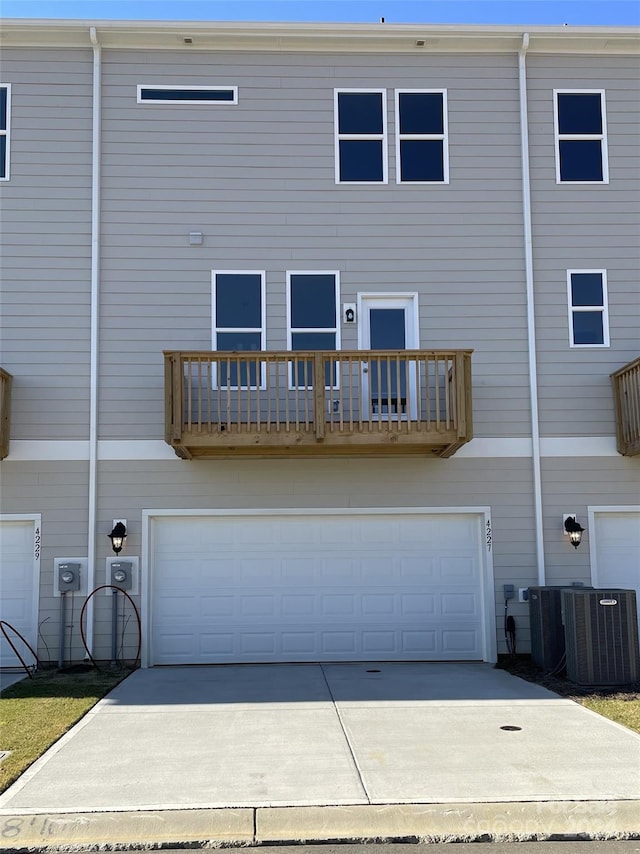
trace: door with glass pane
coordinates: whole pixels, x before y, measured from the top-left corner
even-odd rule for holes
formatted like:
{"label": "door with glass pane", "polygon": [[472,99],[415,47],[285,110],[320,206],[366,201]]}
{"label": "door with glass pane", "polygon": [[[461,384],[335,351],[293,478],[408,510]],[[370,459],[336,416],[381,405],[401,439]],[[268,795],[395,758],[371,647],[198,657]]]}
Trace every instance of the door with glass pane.
{"label": "door with glass pane", "polygon": [[[361,361],[362,408],[364,418],[380,419],[416,418],[416,399],[417,389],[416,374],[417,362],[390,355],[389,358],[372,358]],[[418,348],[417,297],[377,296],[360,296],[360,348],[364,350],[381,351],[397,351]]]}

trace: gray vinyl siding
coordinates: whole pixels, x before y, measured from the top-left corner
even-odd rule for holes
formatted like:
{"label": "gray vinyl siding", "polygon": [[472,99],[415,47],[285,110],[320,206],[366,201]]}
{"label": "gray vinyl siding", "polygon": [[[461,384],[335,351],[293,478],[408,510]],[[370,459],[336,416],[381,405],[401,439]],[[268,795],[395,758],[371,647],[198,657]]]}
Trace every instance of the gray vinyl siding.
{"label": "gray vinyl siding", "polygon": [[[640,459],[616,458],[556,458],[543,460],[542,466],[547,580],[549,584],[564,584],[576,580],[591,583],[589,540],[590,535],[587,512],[589,506],[611,506],[640,505]],[[585,529],[582,542],[578,549],[572,548],[563,534],[562,527],[563,513],[575,513]]]}
{"label": "gray vinyl siding", "polygon": [[[106,559],[111,553],[107,536],[114,518],[127,518],[128,536],[123,558],[142,555],[142,510],[322,508],[410,507],[459,508],[490,506],[498,652],[505,652],[503,633],[504,602],[502,588],[506,582],[522,588],[537,583],[530,458],[448,459],[395,459],[287,460],[102,462],[98,469],[99,490],[96,532],[96,586],[105,583]],[[53,596],[53,561],[55,557],[87,557],[87,463],[22,463],[5,460],[2,465],[3,487],[1,513],[42,513],[42,545],[40,599],[41,656],[57,657],[59,599]],[[638,466],[623,458],[543,458],[544,518],[547,584],[590,581],[587,511],[589,504],[636,504],[638,500]],[[95,654],[101,659],[110,659],[111,598],[98,592],[95,598]],[[563,536],[561,524],[564,512],[575,512],[587,530],[581,547],[575,551]],[[519,652],[529,650],[528,606],[511,601],[509,611],[516,619]],[[135,635],[133,623],[126,630],[124,656],[134,657]],[[74,658],[80,659],[84,656],[76,619],[72,644]],[[85,598],[77,595],[74,601],[76,618]]]}
{"label": "gray vinyl siding", "polygon": [[[108,51],[104,53],[103,220],[101,402],[101,439],[160,438],[163,433],[162,349],[211,349],[211,269],[265,269],[267,285],[267,349],[286,348],[285,279],[289,269],[339,269],[342,301],[354,301],[358,292],[418,291],[421,345],[430,348],[474,348],[474,428],[477,436],[526,436],[529,429],[516,62],[514,56],[460,55],[429,56],[166,53]],[[446,88],[448,92],[451,184],[443,186],[396,186],[393,92],[395,88]],[[390,183],[382,186],[335,185],[333,87],[387,89]],[[240,102],[236,106],[138,105],[135,87],[139,84],[238,85]],[[344,326],[342,347],[356,347],[356,329]],[[203,231],[203,246],[188,247],[188,231]]]}
{"label": "gray vinyl siding", "polygon": [[[504,651],[502,631],[502,583],[526,586],[535,582],[533,526],[522,525],[522,519],[530,519],[533,513],[529,459],[468,460],[412,459],[379,459],[375,461],[347,458],[338,460],[185,461],[100,463],[98,473],[99,488],[96,533],[96,586],[105,583],[106,558],[112,554],[107,536],[114,518],[127,518],[128,534],[126,548],[120,557],[142,556],[142,510],[322,508],[415,507],[453,508],[490,507],[492,512],[493,555],[499,651]],[[87,467],[86,463],[22,463],[3,461],[2,513],[42,513],[42,540],[40,602],[40,655],[57,661],[59,598],[53,596],[53,562],[56,557],[86,557],[88,541],[86,499]],[[95,655],[103,660],[111,657],[111,599],[101,591],[95,597]],[[83,656],[78,619],[85,596],[74,597],[73,657],[79,661]],[[522,639],[526,643],[526,606],[513,603],[510,612],[516,616]],[[125,656],[134,657],[135,635],[133,623],[126,630]],[[141,597],[136,595],[135,602],[140,608]]]}
{"label": "gray vinyl siding", "polygon": [[12,86],[11,135],[11,179],[0,184],[0,364],[13,375],[12,437],[23,439],[82,439],[88,434],[90,272],[92,75],[90,50],[22,50],[3,46],[0,68],[0,80]]}
{"label": "gray vinyl siding", "polygon": [[[549,57],[531,56],[528,60],[534,259],[538,345],[540,421],[542,436],[615,436],[615,422],[609,374],[638,356],[640,336],[640,75],[637,57],[603,56],[594,57],[568,56]],[[609,185],[556,185],[553,116],[553,89],[605,89],[608,137]],[[569,348],[566,269],[603,269],[607,270],[611,347],[607,348]]]}

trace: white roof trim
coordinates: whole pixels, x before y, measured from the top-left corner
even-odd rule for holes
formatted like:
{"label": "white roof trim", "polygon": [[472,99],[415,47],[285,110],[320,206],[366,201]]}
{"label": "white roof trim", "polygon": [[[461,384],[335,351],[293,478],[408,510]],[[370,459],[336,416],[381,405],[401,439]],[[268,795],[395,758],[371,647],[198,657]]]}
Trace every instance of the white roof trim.
{"label": "white roof trim", "polygon": [[89,47],[89,28],[95,27],[99,43],[106,48],[131,49],[136,48],[197,50],[252,50],[275,51],[417,53],[463,51],[486,52],[516,52],[521,48],[523,33],[528,32],[530,37],[529,52],[598,53],[636,54],[640,52],[640,27],[541,27],[466,25],[335,23],[264,23],[157,21],[120,21],[4,19],[0,33],[0,43],[4,46]]}

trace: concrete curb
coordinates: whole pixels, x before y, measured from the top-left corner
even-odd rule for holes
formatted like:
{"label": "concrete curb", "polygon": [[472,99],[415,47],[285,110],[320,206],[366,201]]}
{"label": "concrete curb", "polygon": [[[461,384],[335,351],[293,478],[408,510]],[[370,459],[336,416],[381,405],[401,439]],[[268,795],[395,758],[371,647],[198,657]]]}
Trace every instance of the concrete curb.
{"label": "concrete curb", "polygon": [[558,801],[466,804],[405,804],[293,807],[230,808],[185,810],[43,814],[5,814],[0,817],[0,851],[78,851],[191,846],[195,843],[238,845],[307,842],[402,841],[437,842],[506,841],[581,839],[640,839],[640,801]]}

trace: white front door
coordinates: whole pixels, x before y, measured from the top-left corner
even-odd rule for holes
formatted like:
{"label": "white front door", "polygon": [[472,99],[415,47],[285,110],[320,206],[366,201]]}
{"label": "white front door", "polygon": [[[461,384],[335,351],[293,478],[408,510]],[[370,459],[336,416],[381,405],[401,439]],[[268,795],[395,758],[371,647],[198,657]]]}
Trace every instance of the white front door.
{"label": "white front door", "polygon": [[[360,295],[359,349],[368,350],[386,350],[395,351],[418,348],[417,295]],[[373,359],[362,361],[362,378],[363,414],[365,418],[416,418],[417,364],[413,361],[391,357],[387,359]]]}
{"label": "white front door", "polygon": [[638,609],[640,613],[640,510],[617,510],[613,508],[609,511],[594,511],[590,534],[592,541],[592,583],[598,588],[615,588],[635,590]]}
{"label": "white front door", "polygon": [[[28,519],[14,518],[0,520],[0,619],[8,623],[19,632],[35,651],[37,647],[37,610],[40,524],[32,517]],[[0,667],[20,667],[20,662],[4,635],[0,633]],[[7,626],[7,631],[16,648],[26,663],[30,665],[34,663],[33,658],[21,640]]]}

